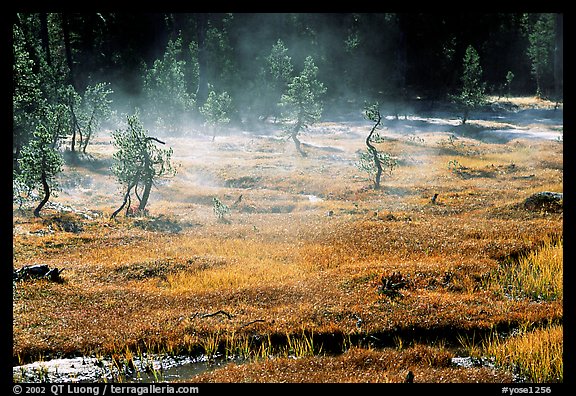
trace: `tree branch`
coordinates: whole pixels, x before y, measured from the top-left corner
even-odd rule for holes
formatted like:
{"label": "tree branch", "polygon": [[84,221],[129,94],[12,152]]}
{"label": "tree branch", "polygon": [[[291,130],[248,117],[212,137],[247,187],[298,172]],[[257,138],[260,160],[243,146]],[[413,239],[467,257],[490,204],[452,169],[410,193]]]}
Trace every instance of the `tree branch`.
{"label": "tree branch", "polygon": [[166,143],[162,141],[157,138],[153,137],[146,137],[145,140],[153,140],[161,144],[165,144]]}

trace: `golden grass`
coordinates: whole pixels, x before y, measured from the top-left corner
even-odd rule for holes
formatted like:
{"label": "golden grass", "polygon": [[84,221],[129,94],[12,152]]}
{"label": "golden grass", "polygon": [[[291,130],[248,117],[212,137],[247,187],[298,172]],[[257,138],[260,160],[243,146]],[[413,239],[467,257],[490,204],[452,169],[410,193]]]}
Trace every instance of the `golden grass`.
{"label": "golden grass", "polygon": [[522,255],[516,260],[510,260],[494,274],[494,282],[501,286],[505,294],[513,298],[528,298],[536,301],[545,300],[554,300],[563,301],[563,238],[558,239],[548,239],[543,242],[543,246],[538,249]]}
{"label": "golden grass", "polygon": [[[464,142],[482,154],[445,150],[432,140],[406,148],[398,138],[379,144],[402,158],[404,165],[382,179],[383,189],[377,192],[353,164],[362,141],[349,136],[362,136],[363,127],[341,127],[358,135],[338,134],[336,160],[321,147],[331,145],[330,136],[307,135],[309,158],[303,159],[290,155],[292,147],[284,141],[238,137],[217,137],[215,146],[181,138],[174,156],[183,164],[178,175],[152,194],[149,218],[107,218],[120,202],[120,195],[100,196],[94,202],[104,215],[92,220],[65,217],[84,228],[76,233],[55,228],[48,233],[48,224],[62,224],[61,214],[47,209],[42,220],[14,211],[14,268],[41,262],[64,268],[64,283],[19,282],[14,290],[13,361],[59,354],[106,354],[147,349],[189,353],[213,353],[224,345],[230,354],[261,357],[255,362],[214,371],[197,381],[401,382],[410,368],[419,382],[475,382],[510,381],[510,375],[485,369],[463,369],[445,366],[447,352],[443,348],[413,345],[396,351],[353,348],[339,356],[310,356],[323,348],[301,334],[372,334],[414,328],[432,332],[444,329],[475,330],[511,323],[557,320],[563,316],[561,297],[534,304],[525,299],[509,299],[487,280],[508,256],[540,248],[550,235],[562,235],[562,213],[529,213],[516,206],[532,192],[545,190],[562,191],[562,146],[554,142],[495,144]],[[382,277],[399,271],[408,282],[394,298],[379,291]],[[217,220],[211,208],[213,196],[230,205],[242,193],[243,201],[230,212],[226,223]],[[291,341],[283,352],[271,344],[247,342],[255,333],[263,340],[279,336]],[[449,171],[446,163],[455,158],[471,171],[467,178]],[[91,202],[89,196],[62,193],[61,201],[72,204]],[[102,182],[103,174],[92,173],[95,182]],[[208,159],[225,157],[225,161],[209,164]],[[439,193],[436,205],[429,202],[433,193]],[[103,154],[110,155],[108,146],[98,145]],[[562,255],[551,246],[550,258]],[[222,310],[230,315],[204,316]],[[291,350],[299,359],[284,357]],[[308,195],[320,197],[322,201],[309,200]]]}
{"label": "golden grass", "polygon": [[563,325],[554,325],[532,331],[523,330],[509,338],[494,337],[489,340],[484,348],[485,353],[495,357],[496,363],[511,370],[515,370],[521,376],[526,377],[530,381],[538,383],[563,382]]}
{"label": "golden grass", "polygon": [[[545,327],[532,330],[525,324],[510,337],[503,337],[495,332],[478,344],[473,340],[462,338],[461,342],[472,356],[493,356],[497,364],[515,372],[531,381],[538,383],[553,382],[563,382],[563,324],[553,324]],[[517,258],[506,261],[501,267],[497,269],[490,280],[510,298],[537,300],[554,300],[563,301],[563,238],[549,238],[544,240],[541,247]]]}
{"label": "golden grass", "polygon": [[172,254],[180,256],[209,255],[217,257],[226,257],[232,260],[229,265],[193,272],[178,272],[167,277],[167,283],[170,290],[184,292],[199,292],[223,290],[230,291],[262,285],[276,284],[281,285],[299,278],[304,275],[304,271],[292,263],[291,250],[293,251],[291,244],[285,243],[263,243],[255,241],[237,240],[230,240],[220,241],[187,239],[183,245],[179,243],[177,247],[171,246],[166,250],[169,256],[176,248],[177,252]]}

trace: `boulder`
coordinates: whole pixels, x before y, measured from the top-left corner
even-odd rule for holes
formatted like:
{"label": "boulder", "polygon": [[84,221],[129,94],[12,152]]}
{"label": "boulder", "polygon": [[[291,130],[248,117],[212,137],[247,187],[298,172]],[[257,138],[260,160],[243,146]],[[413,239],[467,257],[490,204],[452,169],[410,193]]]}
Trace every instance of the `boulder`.
{"label": "boulder", "polygon": [[562,212],[563,208],[563,193],[553,192],[548,191],[544,191],[533,194],[524,200],[523,206],[526,210],[533,211],[560,212]]}

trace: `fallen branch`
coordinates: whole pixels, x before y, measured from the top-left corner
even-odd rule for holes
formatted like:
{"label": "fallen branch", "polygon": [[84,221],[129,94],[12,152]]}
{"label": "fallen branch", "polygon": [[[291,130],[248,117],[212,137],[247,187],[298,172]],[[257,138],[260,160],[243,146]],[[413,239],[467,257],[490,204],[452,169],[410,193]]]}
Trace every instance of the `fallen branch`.
{"label": "fallen branch", "polygon": [[265,320],[261,319],[257,319],[242,325],[241,327],[240,325],[240,329],[248,326],[255,323],[261,322],[265,322]]}
{"label": "fallen branch", "polygon": [[60,275],[65,269],[52,268],[51,270],[48,265],[44,264],[25,266],[17,270],[13,270],[13,281],[21,281],[35,279],[46,279],[55,282],[62,283],[63,281]]}
{"label": "fallen branch", "polygon": [[222,310],[218,310],[217,312],[204,314],[201,315],[197,312],[191,316],[191,320],[192,319],[199,315],[200,318],[205,318],[215,316],[219,314],[225,315],[228,319],[232,319],[233,315],[230,314]]}

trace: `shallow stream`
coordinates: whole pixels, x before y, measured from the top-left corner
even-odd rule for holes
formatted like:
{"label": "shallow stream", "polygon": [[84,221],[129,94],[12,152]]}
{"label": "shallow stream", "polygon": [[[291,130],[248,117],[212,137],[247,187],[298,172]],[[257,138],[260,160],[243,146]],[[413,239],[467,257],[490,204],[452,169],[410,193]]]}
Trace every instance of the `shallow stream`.
{"label": "shallow stream", "polygon": [[[49,360],[13,367],[13,382],[38,383],[98,383],[111,382],[134,383],[167,383],[187,380],[200,373],[216,369],[232,361],[240,362],[239,360],[219,358],[215,360],[210,360],[203,356],[195,358],[183,356],[147,356],[145,354],[140,357],[132,359],[132,364],[128,365],[115,363],[110,359],[91,357],[80,357]],[[453,366],[465,368],[478,367],[482,366],[496,369],[493,360],[487,358],[455,357],[451,359]],[[515,382],[523,382],[526,380],[515,375]]]}
{"label": "shallow stream", "polygon": [[117,382],[129,383],[142,382],[146,383],[155,382],[170,382],[178,380],[184,380],[202,372],[214,369],[226,362],[222,360],[210,361],[204,357],[171,356],[149,355],[143,354],[142,356],[134,357],[129,364],[118,363],[109,358],[83,357],[56,359],[41,361],[19,366],[13,367],[13,381],[20,382],[36,383],[40,382],[63,383],[84,383]]}

